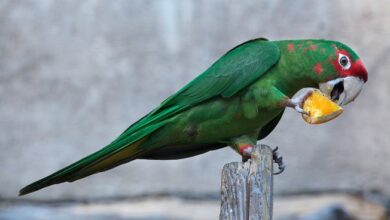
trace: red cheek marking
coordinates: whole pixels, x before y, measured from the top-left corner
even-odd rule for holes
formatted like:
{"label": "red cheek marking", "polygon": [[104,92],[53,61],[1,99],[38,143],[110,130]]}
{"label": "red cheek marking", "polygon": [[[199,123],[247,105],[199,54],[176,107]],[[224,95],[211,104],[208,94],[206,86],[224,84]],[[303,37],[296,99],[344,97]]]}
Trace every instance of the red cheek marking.
{"label": "red cheek marking", "polygon": [[288,43],[288,49],[290,52],[294,52],[295,51],[295,47],[294,44],[290,43],[289,45]]}
{"label": "red cheek marking", "polygon": [[310,45],[310,49],[313,51],[315,51],[317,49],[317,45]]}
{"label": "red cheek marking", "polygon": [[314,67],[313,69],[316,74],[320,75],[324,70],[320,62],[318,62]]}

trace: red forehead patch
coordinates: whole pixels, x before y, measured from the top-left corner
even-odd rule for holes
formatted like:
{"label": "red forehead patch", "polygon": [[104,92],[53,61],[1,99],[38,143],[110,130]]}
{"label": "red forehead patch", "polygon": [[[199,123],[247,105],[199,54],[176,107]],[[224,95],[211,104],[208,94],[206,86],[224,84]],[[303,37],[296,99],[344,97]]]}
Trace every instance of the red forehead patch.
{"label": "red forehead patch", "polygon": [[344,49],[340,50],[337,48],[336,49],[337,56],[339,54],[347,55],[351,60],[351,57],[349,53]]}

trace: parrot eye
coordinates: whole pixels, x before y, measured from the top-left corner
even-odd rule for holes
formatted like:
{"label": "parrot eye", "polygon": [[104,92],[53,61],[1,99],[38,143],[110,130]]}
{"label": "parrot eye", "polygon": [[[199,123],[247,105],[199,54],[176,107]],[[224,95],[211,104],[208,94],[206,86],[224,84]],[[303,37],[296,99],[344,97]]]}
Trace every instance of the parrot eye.
{"label": "parrot eye", "polygon": [[339,54],[339,56],[338,61],[342,68],[345,70],[349,69],[351,65],[350,61],[348,57],[349,56],[347,56],[343,54]]}

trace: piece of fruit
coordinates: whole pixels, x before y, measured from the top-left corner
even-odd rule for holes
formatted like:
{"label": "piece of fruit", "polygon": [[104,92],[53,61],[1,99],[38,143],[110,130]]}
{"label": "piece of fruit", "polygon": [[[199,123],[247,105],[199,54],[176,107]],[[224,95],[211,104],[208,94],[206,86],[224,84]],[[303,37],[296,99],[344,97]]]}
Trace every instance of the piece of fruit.
{"label": "piece of fruit", "polygon": [[318,90],[314,90],[312,94],[304,101],[303,106],[303,110],[309,114],[310,115],[307,115],[303,114],[302,116],[304,120],[308,123],[313,124],[319,124],[327,122],[335,118],[340,115],[343,111],[343,109],[338,105],[324,95]]}

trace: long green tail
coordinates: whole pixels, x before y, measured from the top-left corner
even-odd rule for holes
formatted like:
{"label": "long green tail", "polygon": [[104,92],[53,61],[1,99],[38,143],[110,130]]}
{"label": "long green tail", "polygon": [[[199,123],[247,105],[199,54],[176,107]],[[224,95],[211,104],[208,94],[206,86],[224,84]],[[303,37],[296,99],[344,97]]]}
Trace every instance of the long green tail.
{"label": "long green tail", "polygon": [[160,122],[145,128],[126,136],[124,134],[110,144],[98,151],[66,167],[25,187],[19,191],[19,196],[21,196],[36,191],[54,184],[57,184],[65,182],[72,182],[90,175],[110,169],[122,164],[138,158],[142,154],[146,153],[145,148],[138,147],[146,141],[149,135],[166,124],[166,122]]}

